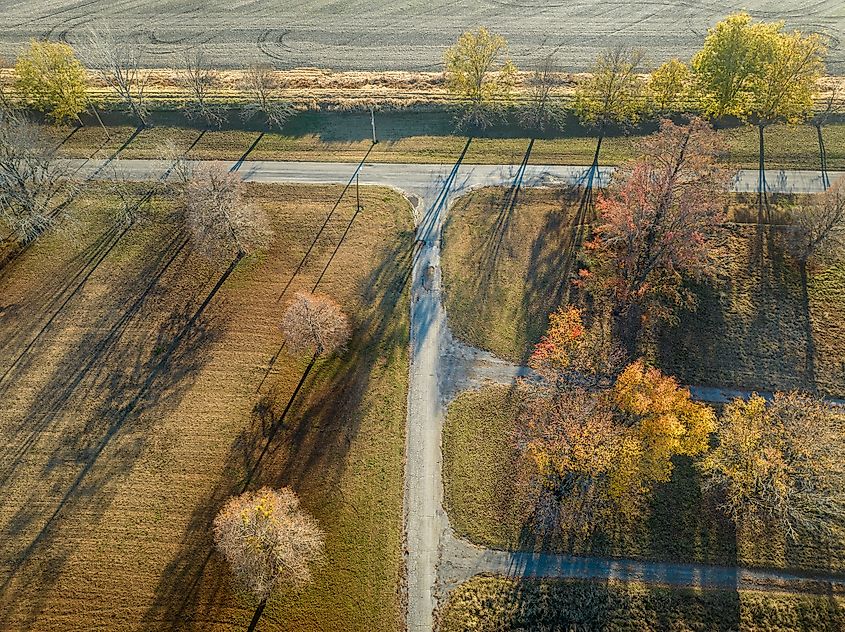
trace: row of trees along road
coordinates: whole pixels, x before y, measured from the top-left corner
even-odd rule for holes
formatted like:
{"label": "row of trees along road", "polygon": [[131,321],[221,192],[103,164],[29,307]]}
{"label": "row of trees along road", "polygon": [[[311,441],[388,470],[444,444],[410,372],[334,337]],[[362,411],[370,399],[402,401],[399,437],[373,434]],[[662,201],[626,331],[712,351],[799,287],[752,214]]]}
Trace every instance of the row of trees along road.
{"label": "row of trees along road", "polygon": [[[150,78],[150,71],[143,67],[144,47],[118,39],[108,27],[90,30],[80,49],[80,55],[67,43],[33,40],[18,57],[15,67],[15,90],[21,105],[45,113],[57,123],[79,120],[80,113],[89,108],[99,116],[91,96],[93,76],[113,92],[118,101],[143,127],[149,124],[147,90]],[[177,81],[187,95],[182,108],[188,117],[204,121],[208,126],[220,126],[225,120],[225,111],[221,103],[214,98],[214,91],[220,84],[220,72],[210,65],[202,48],[185,51],[182,65],[177,70]],[[270,66],[258,64],[250,67],[241,79],[241,87],[247,98],[240,105],[243,118],[262,116],[269,127],[281,127],[296,110],[291,101],[273,96],[278,84]],[[8,95],[0,94],[7,110],[15,105]]]}
{"label": "row of trees along road", "polygon": [[[764,130],[768,125],[781,121],[796,123],[811,118],[818,131],[821,166],[826,172],[826,160],[821,128],[841,107],[835,91],[815,108],[819,82],[824,73],[825,43],[820,35],[786,31],[782,22],[755,21],[745,12],[728,16],[709,31],[700,50],[688,65],[675,58],[657,67],[650,75],[645,75],[643,50],[619,47],[600,54],[588,75],[577,83],[571,107],[583,124],[595,128],[598,138],[593,165],[597,165],[602,140],[609,126],[629,126],[638,123],[643,116],[691,112],[717,120],[730,117],[753,123],[759,127],[760,211],[766,202]],[[449,89],[463,105],[458,124],[484,128],[502,119],[515,102],[516,68],[509,58],[506,41],[482,28],[477,33],[465,33],[445,55],[445,73]],[[520,104],[522,122],[536,131],[561,122],[565,107],[558,89],[565,77],[557,70],[553,57],[538,60],[536,70],[528,75],[527,101]]]}

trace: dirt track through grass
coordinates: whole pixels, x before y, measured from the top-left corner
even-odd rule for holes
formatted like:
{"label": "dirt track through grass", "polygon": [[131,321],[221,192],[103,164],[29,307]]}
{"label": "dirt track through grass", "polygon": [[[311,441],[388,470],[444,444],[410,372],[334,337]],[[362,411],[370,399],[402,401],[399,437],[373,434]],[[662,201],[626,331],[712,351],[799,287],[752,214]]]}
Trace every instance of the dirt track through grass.
{"label": "dirt track through grass", "polygon": [[[251,471],[252,485],[293,485],[327,532],[327,564],[317,572],[314,585],[301,594],[273,599],[264,614],[261,629],[400,629],[398,602],[408,328],[406,283],[413,237],[408,204],[392,190],[364,189],[364,210],[350,227],[355,201],[342,202],[287,294],[312,287],[345,230],[349,231],[318,289],[336,297],[350,313],[356,333],[347,355],[317,363],[283,421],[278,420],[305,368],[305,361],[281,354],[259,393],[255,393],[282,338],[276,325],[284,300],[277,300],[342,188],[250,185],[250,193],[272,216],[277,238],[268,254],[242,261],[215,291],[229,264],[207,265],[192,252],[168,201],[156,197],[156,221],[129,230],[116,243],[100,200],[93,200],[76,237],[51,235],[0,270],[0,374],[11,369],[0,383],[3,497],[0,506],[0,562],[0,625],[3,629],[142,628],[205,626],[213,622],[217,629],[245,629],[255,604],[232,592],[224,563],[211,552],[210,522],[225,497],[242,489]],[[280,428],[257,469],[255,463],[274,427]]]}

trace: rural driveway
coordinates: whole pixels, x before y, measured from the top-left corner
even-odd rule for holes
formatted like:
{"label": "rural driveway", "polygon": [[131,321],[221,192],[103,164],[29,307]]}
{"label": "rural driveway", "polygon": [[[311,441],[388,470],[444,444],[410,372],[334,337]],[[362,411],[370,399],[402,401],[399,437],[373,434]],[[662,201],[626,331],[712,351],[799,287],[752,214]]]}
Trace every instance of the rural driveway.
{"label": "rural driveway", "polygon": [[787,28],[825,34],[830,37],[829,71],[845,74],[842,41],[845,37],[845,15],[841,0],[727,0],[588,0],[550,2],[546,0],[354,0],[281,2],[277,0],[119,0],[0,0],[0,57],[13,60],[21,45],[33,38],[45,38],[83,45],[88,29],[108,23],[118,38],[145,51],[144,64],[168,68],[183,63],[183,50],[204,45],[211,62],[223,67],[241,67],[256,62],[273,64],[280,68],[317,67],[344,70],[440,70],[444,51],[464,30],[485,26],[507,37],[512,54],[518,66],[529,67],[553,52],[567,70],[584,70],[601,50],[620,45],[642,47],[654,63],[674,57],[688,58],[700,45],[707,29],[724,16],[743,7],[757,18],[784,20]]}
{"label": "rural driveway", "polygon": [[[412,268],[411,293],[411,358],[406,436],[405,521],[407,585],[407,627],[410,632],[429,632],[433,629],[435,608],[452,587],[479,572],[540,576],[619,578],[680,585],[746,587],[813,588],[813,578],[784,572],[557,555],[538,555],[489,550],[472,545],[454,536],[443,506],[441,432],[448,400],[467,384],[465,377],[476,371],[475,379],[509,380],[521,372],[451,339],[442,300],[440,258],[442,227],[452,199],[478,186],[512,184],[520,178],[520,167],[509,165],[462,165],[460,159],[454,165],[418,164],[275,162],[226,162],[246,180],[256,182],[350,184],[357,176],[362,184],[387,185],[403,191],[414,206],[418,248]],[[119,160],[111,162],[71,160],[80,177],[108,176],[113,166],[130,178],[155,180],[171,166],[165,161]],[[523,186],[570,184],[584,180],[587,167],[545,166],[527,166],[520,180]],[[770,171],[767,178],[775,192],[816,192],[823,189],[819,171]],[[756,191],[757,171],[739,171],[731,187],[738,191]],[[598,180],[606,182],[612,170],[602,168]],[[845,579],[834,578],[835,589],[842,589]]]}

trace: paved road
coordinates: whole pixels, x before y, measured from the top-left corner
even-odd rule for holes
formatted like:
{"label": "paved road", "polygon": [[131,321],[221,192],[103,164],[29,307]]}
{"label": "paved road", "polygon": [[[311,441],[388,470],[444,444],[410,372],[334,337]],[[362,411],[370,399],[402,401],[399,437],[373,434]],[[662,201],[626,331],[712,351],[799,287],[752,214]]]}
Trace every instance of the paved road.
{"label": "paved road", "polygon": [[728,0],[581,0],[572,2],[541,0],[306,0],[294,2],[267,0],[0,0],[0,56],[13,58],[20,44],[32,38],[48,37],[78,44],[90,26],[107,21],[121,38],[147,49],[146,64],[165,66],[181,61],[181,49],[205,44],[214,62],[225,67],[241,66],[254,61],[271,62],[281,67],[307,66],[369,70],[432,70],[440,67],[444,50],[462,31],[484,25],[508,37],[517,64],[527,66],[540,57],[554,52],[569,69],[583,70],[601,49],[621,44],[641,46],[657,63],[674,56],[688,57],[699,46],[707,28],[732,11],[745,8],[759,18],[785,20],[787,27],[823,33],[831,37],[830,70],[845,73],[845,59],[840,41],[845,37],[845,13],[841,0]]}
{"label": "paved road", "polygon": [[[384,185],[395,187],[416,194],[437,194],[437,189],[451,173],[452,165],[439,164],[367,163],[360,165],[353,163],[250,161],[239,163],[219,161],[227,166],[236,167],[246,181],[274,183],[347,183],[352,174],[357,172],[361,184]],[[510,184],[516,180],[519,168],[515,165],[462,165],[450,186],[453,193],[482,186]],[[143,179],[159,176],[169,166],[165,161],[149,160],[114,160],[106,167],[106,160],[68,160],[83,178],[99,170],[106,177],[114,168],[132,178]],[[766,175],[770,191],[781,193],[812,193],[824,190],[820,172],[811,170],[769,170]],[[584,180],[588,169],[584,166],[562,166],[528,165],[524,171],[522,186],[575,184]],[[757,190],[757,170],[741,170],[732,183],[732,190],[740,192],[752,192]],[[595,184],[607,183],[614,169],[604,167],[600,169]],[[843,172],[829,172],[829,180],[835,180]]]}
{"label": "paved road", "polygon": [[[688,585],[759,586],[796,588],[806,579],[786,573],[754,571],[698,565],[682,565],[554,555],[534,555],[481,549],[455,537],[443,507],[441,432],[448,401],[459,391],[485,379],[510,380],[523,371],[451,339],[442,298],[440,251],[443,224],[452,199],[478,186],[512,183],[519,175],[519,167],[504,165],[462,165],[459,158],[455,165],[362,164],[290,162],[259,162],[223,163],[236,169],[247,181],[262,182],[349,183],[357,176],[362,184],[388,185],[403,191],[413,203],[419,248],[413,263],[411,285],[411,358],[408,402],[404,512],[407,580],[407,629],[411,632],[430,632],[433,628],[435,607],[451,587],[479,572],[558,577],[612,577]],[[79,176],[107,175],[114,166],[129,177],[148,179],[160,177],[170,165],[163,161],[111,161],[68,161],[78,169]],[[523,173],[522,186],[577,182],[584,177],[585,167],[528,166]],[[814,192],[822,189],[820,173],[811,171],[778,171],[767,175],[775,191]],[[735,190],[756,190],[757,172],[739,172],[733,186]],[[607,181],[611,170],[601,169],[599,181]]]}

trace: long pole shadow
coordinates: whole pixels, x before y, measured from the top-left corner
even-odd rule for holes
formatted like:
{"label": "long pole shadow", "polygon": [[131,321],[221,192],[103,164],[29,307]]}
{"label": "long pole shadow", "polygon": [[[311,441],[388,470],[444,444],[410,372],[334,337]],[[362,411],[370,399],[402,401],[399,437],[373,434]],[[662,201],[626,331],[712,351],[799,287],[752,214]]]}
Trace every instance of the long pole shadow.
{"label": "long pole shadow", "polygon": [[499,254],[521,191],[525,173],[528,165],[535,140],[532,138],[529,143],[520,165],[511,184],[506,193],[498,212],[493,228],[489,233],[482,248],[482,256],[481,267],[483,278],[483,282],[486,286],[493,274]]}
{"label": "long pole shadow", "polygon": [[94,256],[76,276],[88,269],[73,289],[67,295],[41,328],[0,377],[0,385],[9,376],[14,369],[33,347],[50,328],[55,320],[63,311],[68,304],[82,289],[99,266],[112,251],[129,229],[129,224],[114,236],[116,228],[112,227],[107,234],[111,235]]}
{"label": "long pole shadow", "polygon": [[333,205],[314,238],[286,284],[280,295],[277,297],[276,302],[279,302],[285,295],[293,281],[302,269],[323,232],[339,206],[346,193],[358,176],[359,173],[370,153],[375,145],[371,145],[356,167],[343,189],[340,195]]}
{"label": "long pole shadow", "polygon": [[[461,152],[439,190],[435,200],[426,212],[417,230],[417,240],[428,243],[432,233],[436,233],[436,225],[442,211],[447,204],[452,187],[457,178],[458,172],[474,137],[469,136]],[[421,248],[416,251],[415,256],[422,252]]]}
{"label": "long pole shadow", "polygon": [[[83,467],[71,483],[54,510],[27,547],[18,555],[18,562],[29,558],[62,514],[63,509],[94,467],[100,456],[131,414],[146,396],[154,382],[166,366],[176,349],[195,324],[237,265],[241,258],[235,258],[200,305],[170,344],[160,360],[153,368],[133,398],[118,413],[106,432],[85,462]],[[14,570],[7,575],[0,587],[0,591],[5,590],[16,574]],[[22,564],[14,564],[13,568],[20,568]]]}
{"label": "long pole shadow", "polygon": [[805,342],[805,362],[807,379],[811,392],[817,392],[816,374],[815,367],[815,356],[816,352],[813,332],[811,311],[809,297],[808,279],[807,260],[800,261],[800,273],[802,292],[802,305],[804,314]]}
{"label": "long pole shadow", "polygon": [[236,162],[232,166],[230,169],[230,172],[237,172],[241,167],[263,138],[265,136],[265,132],[262,131],[253,142]]}
{"label": "long pole shadow", "polygon": [[592,163],[581,181],[583,188],[576,214],[572,222],[572,229],[570,233],[570,241],[563,264],[563,273],[564,285],[558,290],[558,301],[569,301],[570,285],[568,281],[571,275],[586,232],[588,214],[594,210],[595,206],[594,193],[596,178],[599,173],[599,157],[603,136],[599,136]]}

